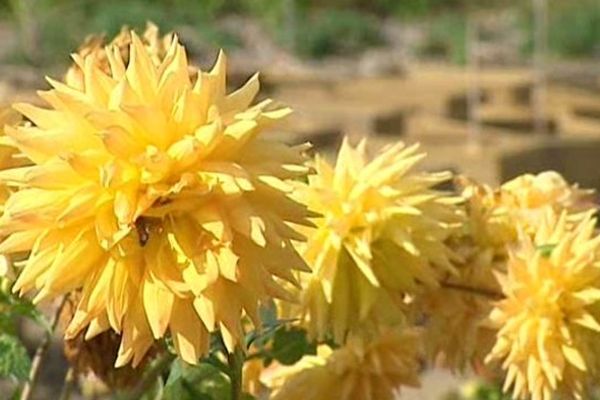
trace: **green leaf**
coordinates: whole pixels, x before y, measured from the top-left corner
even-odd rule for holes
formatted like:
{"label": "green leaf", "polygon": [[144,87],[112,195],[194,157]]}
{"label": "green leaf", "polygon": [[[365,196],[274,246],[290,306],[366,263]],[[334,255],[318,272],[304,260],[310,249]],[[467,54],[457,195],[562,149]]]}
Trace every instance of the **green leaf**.
{"label": "green leaf", "polygon": [[5,334],[0,334],[0,376],[5,377],[12,377],[21,380],[27,380],[31,365],[31,361],[26,349],[16,336]]}
{"label": "green leaf", "polygon": [[278,321],[277,308],[274,301],[270,301],[262,304],[259,309],[259,314],[263,325],[268,327],[277,325]]}
{"label": "green leaf", "polygon": [[24,317],[30,319],[50,331],[51,329],[49,322],[30,300],[24,298],[20,298],[10,293],[0,292],[0,304],[4,305],[1,319],[0,320],[0,331],[9,332],[12,330],[11,325],[14,325],[15,320],[20,317]]}
{"label": "green leaf", "polygon": [[204,362],[195,366],[189,365],[178,359],[173,364],[168,378],[163,390],[165,400],[226,400],[230,399],[230,383],[228,377],[214,365]]}
{"label": "green leaf", "polygon": [[139,400],[160,400],[164,398],[164,386],[162,378],[157,378],[155,382],[142,396]]}
{"label": "green leaf", "polygon": [[274,335],[271,356],[283,365],[291,365],[295,363],[307,354],[316,354],[316,344],[309,342],[305,331],[299,328],[293,327],[294,328],[282,329],[277,330]]}
{"label": "green leaf", "polygon": [[558,244],[543,244],[545,245],[541,245],[537,246],[537,250],[540,251],[541,255],[546,258],[550,257],[551,254],[554,249],[557,245]]}

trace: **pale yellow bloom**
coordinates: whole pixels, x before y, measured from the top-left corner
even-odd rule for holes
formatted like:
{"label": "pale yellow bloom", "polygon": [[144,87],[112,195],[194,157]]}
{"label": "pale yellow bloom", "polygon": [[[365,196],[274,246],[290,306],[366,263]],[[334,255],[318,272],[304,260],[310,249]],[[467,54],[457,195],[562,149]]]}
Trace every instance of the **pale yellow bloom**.
{"label": "pale yellow bloom", "polygon": [[[591,191],[579,189],[576,185],[569,185],[557,172],[549,171],[536,175],[526,174],[509,181],[496,190],[461,177],[458,181],[461,188],[467,218],[463,230],[449,240],[448,245],[460,256],[460,261],[455,263],[456,274],[448,274],[444,280],[444,287],[430,289],[416,299],[414,306],[418,315],[423,311],[427,316],[426,342],[429,357],[436,360],[453,369],[462,369],[471,363],[480,364],[494,344],[494,331],[483,323],[493,306],[493,301],[501,291],[493,273],[505,273],[509,247],[519,241],[518,228],[522,229],[527,236],[535,234],[544,214],[550,210],[561,212],[565,210],[574,213],[595,208],[589,200]],[[577,220],[577,215],[570,214],[569,219]]]}
{"label": "pale yellow bloom", "polygon": [[493,306],[494,294],[501,292],[493,271],[503,271],[507,255],[507,245],[516,239],[516,229],[512,226],[506,212],[499,207],[497,194],[490,187],[472,182],[461,177],[457,180],[463,197],[466,218],[462,229],[452,236],[446,243],[459,255],[459,260],[454,263],[455,271],[444,276],[442,287],[431,287],[415,298],[412,308],[417,320],[422,320],[424,312],[427,322],[424,341],[428,357],[435,362],[451,369],[461,371],[474,364],[481,364],[494,343],[495,332],[483,324]]}
{"label": "pale yellow bloom", "polygon": [[585,207],[586,203],[589,205],[589,200],[590,190],[582,190],[576,185],[571,185],[558,173],[554,171],[546,171],[536,175],[530,174],[525,174],[503,184],[501,188],[503,196],[509,196],[513,199],[507,199],[503,202],[511,202],[520,208],[533,209],[540,208],[549,204],[559,205],[565,208],[576,207]]}
{"label": "pale yellow bloom", "polygon": [[467,218],[465,231],[460,233],[467,237],[477,248],[490,250],[499,257],[506,257],[506,246],[518,239],[516,223],[514,219],[514,209],[507,207],[502,201],[500,190],[495,190],[487,185],[477,183],[461,177],[458,179],[461,190],[461,195],[465,200]]}
{"label": "pale yellow bloom", "polygon": [[526,174],[517,177],[503,184],[495,190],[488,186],[476,183],[461,177],[459,182],[462,187],[462,196],[467,200],[466,205],[468,209],[470,235],[479,247],[492,248],[497,252],[506,252],[506,245],[515,242],[518,238],[517,230],[519,226],[530,234],[534,233],[548,207],[557,212],[566,210],[573,214],[588,211],[597,208],[591,197],[593,190],[580,189],[577,185],[571,185],[558,173],[554,171],[546,171],[536,175]]}
{"label": "pale yellow bloom", "polygon": [[306,245],[302,245],[302,255],[313,270],[312,274],[305,274],[302,278],[306,288],[301,295],[302,299],[301,313],[311,336],[321,338],[332,332],[336,341],[342,343],[347,332],[376,331],[379,325],[400,323],[402,316],[400,310],[405,295],[416,292],[423,285],[436,285],[439,277],[446,271],[452,270],[451,253],[444,242],[457,227],[460,217],[456,205],[457,199],[435,190],[433,186],[450,178],[450,173],[419,173],[412,170],[424,156],[416,145],[408,147],[399,143],[383,150],[371,161],[367,156],[364,141],[355,149],[344,139],[334,168],[318,156],[313,163],[315,174],[310,176],[308,184],[298,187],[297,198],[323,216],[315,220],[318,229],[306,233],[309,239]]}
{"label": "pale yellow bloom", "polygon": [[558,216],[553,212],[547,211],[533,239],[524,234],[519,246],[511,251],[506,275],[500,275],[502,293],[506,298],[497,303],[490,316],[491,325],[498,330],[496,343],[489,356],[488,361],[499,360],[507,373],[504,390],[513,389],[513,397],[519,399],[550,400],[555,392],[565,392],[569,398],[585,398],[586,374],[590,373],[589,360],[593,355],[585,351],[588,347],[587,340],[600,341],[597,304],[600,300],[600,237],[594,231],[596,220],[589,214],[574,226],[568,222],[566,211]]}
{"label": "pale yellow bloom", "polygon": [[426,314],[426,329],[424,333],[424,342],[428,357],[437,364],[461,372],[467,367],[481,365],[495,341],[495,331],[485,326],[484,322],[492,309],[498,288],[493,276],[491,253],[481,253],[473,251],[473,247],[465,246],[458,251],[465,259],[464,263],[457,264],[458,275],[449,275],[441,287],[429,289],[415,299],[414,306],[417,315]]}
{"label": "pale yellow bloom", "polygon": [[368,343],[358,338],[352,338],[340,349],[332,350],[325,346],[320,346],[317,356],[306,356],[295,365],[290,367],[280,367],[279,371],[271,375],[268,384],[274,391],[272,400],[394,400],[401,386],[419,387],[418,375],[420,367],[419,356],[421,349],[419,332],[413,329],[409,330],[392,330],[385,332],[372,342]]}
{"label": "pale yellow bloom", "polygon": [[138,364],[153,341],[170,333],[177,353],[186,361],[194,363],[208,350],[209,332],[220,330],[229,351],[243,338],[242,317],[247,314],[256,324],[258,303],[272,297],[290,298],[281,285],[282,280],[296,283],[291,270],[308,270],[291,243],[304,238],[289,226],[307,224],[308,209],[291,199],[290,181],[307,174],[301,148],[262,140],[260,133],[266,125],[287,115],[290,109],[274,107],[270,99],[250,106],[260,86],[255,75],[242,88],[226,95],[225,57],[221,53],[212,71],[190,76],[185,49],[174,39],[159,64],[135,33],[131,33],[128,62],[124,62],[119,47],[109,46],[105,51],[110,71],[102,71],[93,53],[82,59],[83,88],[49,80],[54,89],[39,94],[50,106],[46,109],[23,103],[14,106],[35,124],[6,131],[10,141],[36,165],[0,172],[0,179],[21,190],[10,196],[0,223],[0,235],[10,235],[0,246],[0,252],[31,251],[13,290],[23,293],[36,290],[35,302],[80,289],[83,295],[65,335],[70,339],[86,328],[87,339],[111,328],[123,336],[116,365]]}
{"label": "pale yellow bloom", "polygon": [[558,173],[554,171],[546,171],[536,175],[530,174],[525,174],[503,184],[500,189],[499,201],[502,206],[513,214],[513,218],[517,219],[521,227],[533,233],[545,213],[545,208],[550,207],[559,212],[564,209],[573,213],[586,211],[597,208],[591,197],[594,191],[581,189],[576,185],[571,185]]}

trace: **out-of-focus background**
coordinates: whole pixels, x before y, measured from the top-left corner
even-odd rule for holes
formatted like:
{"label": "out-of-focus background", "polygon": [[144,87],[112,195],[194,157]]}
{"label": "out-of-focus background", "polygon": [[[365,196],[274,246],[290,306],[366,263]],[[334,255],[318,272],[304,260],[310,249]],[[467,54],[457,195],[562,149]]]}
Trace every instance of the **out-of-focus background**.
{"label": "out-of-focus background", "polygon": [[374,145],[392,140],[420,141],[430,154],[428,168],[450,168],[494,184],[521,172],[555,168],[583,185],[600,187],[600,168],[593,168],[600,145],[600,0],[181,0],[0,0],[0,102],[33,96],[34,90],[44,86],[43,75],[60,76],[69,62],[69,56],[89,33],[105,33],[109,39],[125,25],[142,30],[148,20],[156,23],[164,33],[174,29],[187,45],[192,57],[205,68],[213,62],[218,48],[225,48],[230,56],[231,84],[238,84],[257,70],[262,72],[264,94],[291,105],[297,111],[278,132],[290,141],[310,140],[323,151],[334,150],[344,133],[353,137],[370,136]]}
{"label": "out-of-focus background", "polygon": [[[429,155],[425,167],[432,170],[451,169],[494,184],[526,171],[557,170],[583,186],[600,188],[600,0],[131,0],[0,0],[0,105],[23,99],[33,100],[37,89],[46,87],[42,76],[60,77],[69,65],[69,53],[75,51],[89,33],[105,33],[109,40],[124,25],[143,30],[147,21],[154,21],[164,33],[175,30],[189,49],[190,57],[203,67],[211,66],[220,47],[228,52],[231,85],[237,85],[256,71],[261,71],[264,95],[288,104],[297,112],[271,134],[291,142],[311,141],[318,149],[332,155],[344,134],[356,140],[367,135],[373,148],[395,140],[420,141]],[[405,393],[405,399],[437,399],[458,383],[455,379],[434,371],[426,376],[425,391]],[[62,379],[64,371],[57,367],[46,372],[45,382]],[[53,349],[56,365],[61,365],[60,348]],[[52,398],[52,384],[46,394]]]}

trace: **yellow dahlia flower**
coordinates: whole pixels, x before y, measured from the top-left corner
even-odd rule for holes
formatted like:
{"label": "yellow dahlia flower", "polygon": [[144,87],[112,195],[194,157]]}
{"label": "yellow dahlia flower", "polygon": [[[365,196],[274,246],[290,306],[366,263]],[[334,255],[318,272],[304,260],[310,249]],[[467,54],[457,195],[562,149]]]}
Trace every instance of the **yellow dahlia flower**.
{"label": "yellow dahlia flower", "polygon": [[528,235],[534,234],[544,214],[548,209],[560,212],[566,210],[574,212],[592,208],[592,204],[587,200],[591,191],[579,190],[576,185],[569,185],[557,172],[549,171],[536,175],[526,174],[506,183],[496,190],[461,177],[457,180],[464,202],[466,218],[463,229],[451,237],[447,244],[460,256],[460,261],[455,263],[456,274],[448,274],[440,288],[430,288],[416,299],[414,306],[418,316],[421,310],[427,315],[426,345],[429,357],[453,369],[462,369],[469,364],[480,365],[493,346],[495,332],[484,323],[500,292],[500,288],[494,274],[507,271],[508,247],[518,242],[518,227],[525,229]]}
{"label": "yellow dahlia flower", "polygon": [[455,370],[462,370],[469,365],[480,365],[494,343],[494,331],[483,324],[492,308],[496,293],[501,292],[493,271],[503,271],[507,255],[506,245],[516,240],[516,231],[509,223],[506,212],[499,207],[496,193],[489,187],[458,177],[457,182],[464,200],[463,204],[466,218],[461,230],[452,235],[446,243],[459,256],[459,260],[454,262],[455,273],[447,273],[439,287],[431,287],[416,297],[412,307],[415,319],[423,320],[423,312],[427,322],[424,341],[428,357],[437,363]]}
{"label": "yellow dahlia flower", "polygon": [[[596,220],[589,215],[572,227],[568,222],[566,211],[558,217],[550,211],[545,217],[533,240],[524,234],[521,246],[511,252],[506,275],[500,275],[501,291],[506,298],[497,303],[490,316],[491,325],[498,330],[496,342],[487,361],[501,360],[503,369],[507,371],[504,388],[508,390],[512,385],[514,398],[531,398],[535,400],[550,400],[555,392],[566,392],[569,398],[584,398],[586,373],[590,373],[588,357],[594,356],[583,351],[587,347],[586,338],[593,337],[594,342],[600,340],[600,326],[597,312],[592,313],[592,306],[597,305],[600,300],[600,236],[594,233]],[[593,335],[582,335],[582,331]]]}
{"label": "yellow dahlia flower", "polygon": [[521,226],[530,234],[534,233],[548,207],[559,213],[563,210],[575,213],[591,210],[596,208],[591,198],[593,191],[581,189],[576,185],[571,185],[558,173],[554,171],[546,171],[536,175],[525,174],[503,184],[495,190],[486,185],[479,184],[460,176],[458,182],[467,207],[468,223],[468,234],[479,248],[490,249],[499,254],[506,253],[506,246],[518,240],[517,226]]}
{"label": "yellow dahlia flower", "polygon": [[289,114],[289,108],[275,108],[269,99],[250,107],[259,87],[257,76],[252,77],[245,86],[231,94],[226,94],[225,57],[221,53],[213,69],[190,78],[185,49],[175,40],[158,65],[137,35],[132,32],[129,61],[126,65],[117,46],[109,46],[106,51],[111,71],[103,72],[92,54],[83,59],[84,88],[49,80],[54,88],[40,95],[50,106],[46,109],[23,103],[14,106],[36,125],[6,130],[11,142],[36,165],[0,172],[0,179],[21,189],[10,196],[0,223],[0,235],[10,235],[0,246],[0,252],[31,251],[13,290],[23,293],[36,289],[38,301],[81,289],[82,297],[65,335],[70,339],[86,328],[87,339],[111,328],[123,336],[115,365],[138,364],[154,340],[170,333],[176,350],[184,360],[193,363],[208,350],[209,332],[219,329],[230,351],[243,336],[241,317],[246,314],[256,323],[258,303],[273,296],[287,298],[280,281],[296,282],[291,270],[308,270],[291,243],[304,238],[288,224],[309,224],[306,208],[290,198],[290,180],[306,175],[301,146],[293,148],[259,138],[264,126]]}
{"label": "yellow dahlia flower", "polygon": [[492,308],[498,291],[493,275],[492,253],[479,253],[471,247],[465,246],[460,253],[466,262],[456,264],[457,274],[448,276],[439,288],[432,288],[417,296],[413,305],[417,315],[426,314],[426,329],[424,333],[425,349],[429,359],[442,366],[461,371],[470,366],[476,367],[483,364],[483,360],[494,344],[495,332],[484,323]]}
{"label": "yellow dahlia flower", "polygon": [[558,173],[554,171],[546,171],[536,175],[525,174],[503,184],[500,189],[500,204],[514,213],[514,218],[518,219],[520,225],[533,233],[545,213],[544,209],[549,206],[559,212],[564,209],[573,212],[581,212],[596,208],[591,198],[593,191],[580,189],[577,185],[571,185]]}
{"label": "yellow dahlia flower", "polygon": [[318,229],[307,234],[308,242],[302,248],[302,255],[313,270],[312,274],[302,276],[306,288],[302,294],[302,314],[311,336],[322,338],[332,331],[336,341],[342,343],[347,332],[377,330],[377,326],[398,320],[400,314],[398,310],[406,293],[414,293],[422,285],[435,285],[443,272],[453,269],[450,259],[453,255],[444,242],[455,228],[460,218],[456,205],[457,199],[435,190],[433,186],[450,178],[450,173],[418,173],[411,171],[424,156],[416,145],[408,147],[400,143],[385,149],[370,162],[367,156],[364,141],[355,148],[344,140],[334,168],[318,156],[313,163],[315,174],[309,176],[308,184],[299,187],[295,196],[323,217],[315,220]]}
{"label": "yellow dahlia flower", "polygon": [[269,385],[274,391],[272,400],[394,400],[401,386],[419,387],[418,373],[420,369],[419,356],[421,349],[419,332],[413,329],[401,331],[393,330],[385,332],[371,343],[365,343],[362,339],[352,338],[342,347],[333,351],[325,346],[320,346],[316,356],[306,356],[295,365],[290,367],[283,367],[276,374],[272,374]]}

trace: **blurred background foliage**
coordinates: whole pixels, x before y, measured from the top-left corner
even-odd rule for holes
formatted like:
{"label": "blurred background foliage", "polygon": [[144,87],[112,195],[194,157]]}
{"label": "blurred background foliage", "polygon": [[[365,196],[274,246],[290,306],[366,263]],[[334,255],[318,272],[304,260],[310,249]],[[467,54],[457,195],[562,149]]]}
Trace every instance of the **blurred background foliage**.
{"label": "blurred background foliage", "polygon": [[[303,58],[322,58],[334,55],[351,55],[371,47],[385,44],[381,21],[391,19],[405,26],[417,25],[425,37],[415,51],[423,56],[440,56],[457,63],[465,63],[465,32],[469,15],[482,9],[509,8],[518,15],[514,28],[520,30],[526,38],[523,47],[524,56],[530,55],[532,30],[531,2],[511,0],[368,0],[130,0],[0,0],[0,19],[21,31],[21,40],[30,40],[33,35],[37,41],[35,53],[28,48],[29,44],[23,43],[11,52],[11,62],[52,63],[64,59],[64,54],[74,50],[86,34],[102,32],[112,37],[124,23],[134,28],[141,28],[150,19],[166,30],[185,28],[206,43],[225,48],[240,46],[240,36],[224,28],[220,22],[223,18],[234,15],[248,17],[258,22],[277,44]],[[600,7],[597,0],[550,0],[549,18],[550,22],[549,46],[554,57],[582,57],[597,56],[600,52]]]}

